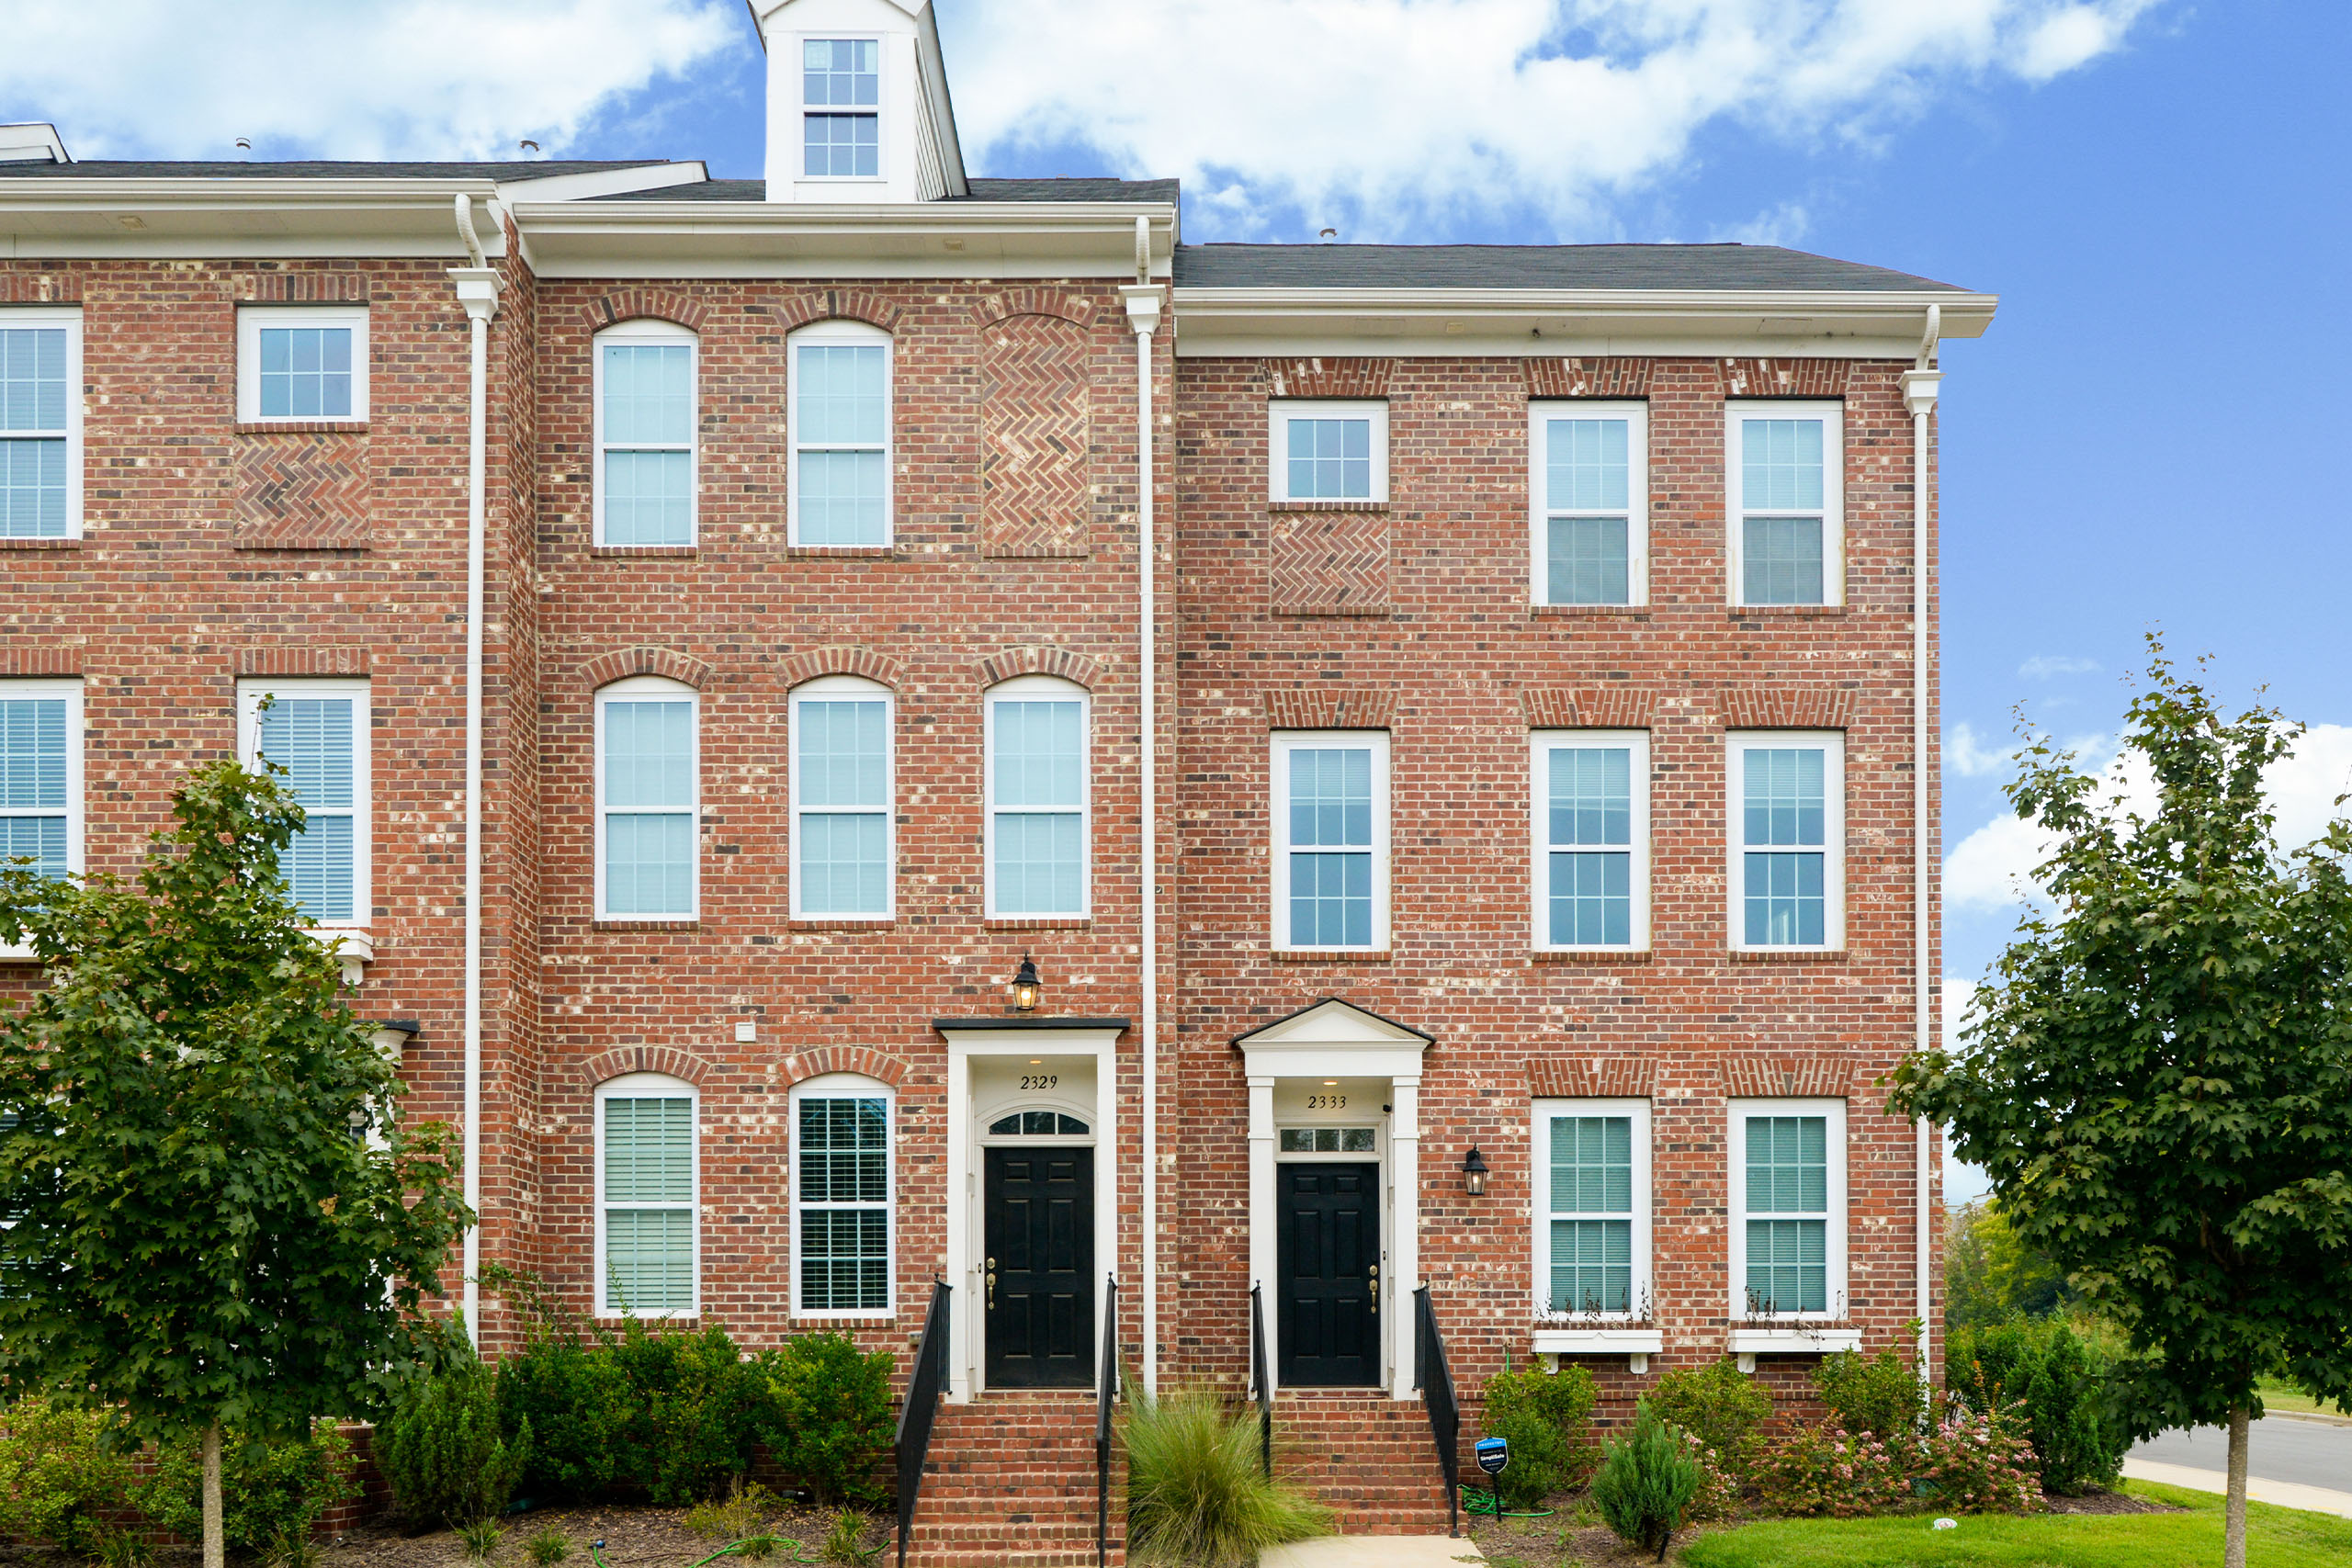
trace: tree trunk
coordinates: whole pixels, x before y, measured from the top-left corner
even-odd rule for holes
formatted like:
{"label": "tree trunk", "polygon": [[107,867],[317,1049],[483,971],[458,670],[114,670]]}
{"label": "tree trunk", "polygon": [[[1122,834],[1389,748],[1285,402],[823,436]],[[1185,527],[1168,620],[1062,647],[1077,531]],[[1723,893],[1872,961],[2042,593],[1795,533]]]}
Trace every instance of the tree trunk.
{"label": "tree trunk", "polygon": [[2230,1416],[2225,1529],[2224,1568],[2246,1568],[2247,1478],[2250,1415],[2247,1404],[2241,1402],[2233,1405]]}
{"label": "tree trunk", "polygon": [[221,1476],[221,1428],[217,1420],[206,1427],[202,1438],[202,1483],[201,1486],[202,1540],[201,1568],[225,1568],[223,1531]]}

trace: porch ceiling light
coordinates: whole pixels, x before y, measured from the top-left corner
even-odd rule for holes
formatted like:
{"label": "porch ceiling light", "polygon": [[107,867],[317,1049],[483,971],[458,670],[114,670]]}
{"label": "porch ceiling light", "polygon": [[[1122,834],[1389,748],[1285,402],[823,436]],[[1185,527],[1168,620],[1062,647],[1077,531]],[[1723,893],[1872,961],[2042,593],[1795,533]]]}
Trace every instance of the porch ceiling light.
{"label": "porch ceiling light", "polygon": [[1033,958],[1025,953],[1021,964],[1012,985],[1012,1006],[1015,1011],[1024,1013],[1033,1012],[1037,1007],[1041,990],[1041,981]]}
{"label": "porch ceiling light", "polygon": [[1488,1168],[1478,1148],[1474,1145],[1466,1154],[1462,1166],[1465,1192],[1471,1197],[1482,1197],[1486,1195]]}

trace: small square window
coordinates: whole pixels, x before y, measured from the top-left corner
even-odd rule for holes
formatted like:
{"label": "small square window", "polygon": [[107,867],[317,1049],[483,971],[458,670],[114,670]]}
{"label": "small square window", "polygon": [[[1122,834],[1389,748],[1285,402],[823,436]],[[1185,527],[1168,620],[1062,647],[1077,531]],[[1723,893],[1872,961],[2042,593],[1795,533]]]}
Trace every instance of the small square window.
{"label": "small square window", "polygon": [[368,311],[354,307],[241,307],[238,315],[238,418],[241,423],[363,422],[368,418]]}
{"label": "small square window", "polygon": [[1385,401],[1345,402],[1279,399],[1271,400],[1271,498],[1275,502],[1382,502],[1387,500],[1387,411]]}

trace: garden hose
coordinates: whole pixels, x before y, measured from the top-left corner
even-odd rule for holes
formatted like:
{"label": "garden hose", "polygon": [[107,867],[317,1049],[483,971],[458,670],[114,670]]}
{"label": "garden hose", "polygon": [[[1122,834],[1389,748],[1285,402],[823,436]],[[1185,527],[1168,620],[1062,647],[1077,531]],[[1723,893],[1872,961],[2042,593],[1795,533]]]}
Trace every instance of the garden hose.
{"label": "garden hose", "polygon": [[1551,1517],[1555,1511],[1548,1508],[1531,1510],[1506,1510],[1500,1506],[1498,1492],[1476,1488],[1466,1483],[1459,1484],[1463,1511],[1466,1514],[1503,1518],[1508,1517],[1528,1518]]}

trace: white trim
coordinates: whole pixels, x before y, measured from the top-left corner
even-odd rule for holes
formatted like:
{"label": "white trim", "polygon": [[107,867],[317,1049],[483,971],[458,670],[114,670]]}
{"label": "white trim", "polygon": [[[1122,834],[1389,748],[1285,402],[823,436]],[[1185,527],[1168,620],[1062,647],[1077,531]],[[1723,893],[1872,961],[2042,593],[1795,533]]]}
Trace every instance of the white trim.
{"label": "white trim", "polygon": [[16,537],[79,539],[84,536],[85,469],[85,457],[84,428],[86,396],[84,371],[84,318],[80,307],[21,307],[0,304],[0,328],[62,328],[65,333],[65,423],[61,431],[15,431],[0,434],[0,441],[17,439],[53,439],[62,434],[65,443],[65,526],[63,534],[19,536]]}
{"label": "white trim", "polygon": [[[895,693],[878,682],[857,676],[817,677],[792,689],[788,695],[788,795],[791,805],[788,876],[790,918],[820,919],[894,919],[897,878]],[[820,809],[827,815],[853,812],[879,815],[885,827],[883,905],[877,911],[807,911],[802,902],[801,849],[805,841],[800,818],[812,809],[804,803],[801,785],[800,704],[812,700],[823,702],[880,702],[884,709],[884,801],[878,808],[827,807]]]}
{"label": "white trim", "polygon": [[[1388,405],[1385,400],[1336,400],[1274,398],[1268,400],[1269,435],[1269,499],[1273,502],[1330,501],[1342,504],[1380,504],[1388,501]],[[1369,421],[1370,494],[1365,497],[1336,498],[1295,498],[1288,494],[1288,420],[1296,419],[1364,419]]]}
{"label": "white trim", "polygon": [[[800,499],[802,495],[798,352],[806,344],[837,343],[878,345],[882,351],[883,438],[879,449],[883,459],[882,523],[881,538],[853,546],[824,544],[809,547],[837,548],[845,547],[888,548],[895,544],[895,344],[891,334],[880,328],[855,321],[825,321],[799,328],[786,336],[786,406],[787,433],[787,516],[788,544],[803,547]],[[864,450],[864,446],[829,446],[825,450]]]}
{"label": "white trim", "polygon": [[323,921],[316,929],[322,933],[353,933],[359,941],[350,948],[355,955],[373,958],[373,942],[366,936],[372,924],[372,728],[369,682],[366,679],[250,677],[239,680],[237,693],[238,752],[241,762],[250,769],[257,765],[261,701],[266,695],[293,698],[349,698],[352,702],[353,803],[349,812],[353,826],[353,913],[347,920]]}
{"label": "white trim", "polygon": [[[984,897],[987,919],[1086,919],[1091,916],[1091,761],[1092,728],[1091,694],[1075,683],[1057,677],[1031,675],[1009,679],[987,689],[984,694],[983,807]],[[1001,911],[998,899],[996,837],[997,809],[995,797],[996,704],[1004,701],[1076,701],[1080,705],[1080,786],[1077,811],[1080,819],[1080,900],[1076,909]]]}
{"label": "white trim", "polygon": [[[1270,934],[1274,951],[1387,951],[1390,938],[1390,735],[1385,729],[1354,730],[1282,730],[1271,737],[1269,813],[1271,861],[1270,889]],[[1289,937],[1291,854],[1289,812],[1290,759],[1299,750],[1368,749],[1372,754],[1372,924],[1369,942],[1362,944],[1295,943]]]}
{"label": "white trim", "polygon": [[[854,1072],[821,1074],[791,1086],[787,1105],[789,1213],[788,1243],[788,1315],[797,1320],[887,1320],[896,1315],[899,1234],[897,1220],[898,1111],[896,1091],[886,1083]],[[830,1208],[870,1206],[832,1202],[812,1205],[801,1190],[800,1103],[808,1099],[882,1099],[885,1108],[885,1197],[880,1205],[887,1224],[885,1303],[879,1308],[815,1311],[801,1306],[801,1222],[804,1208],[814,1206]]]}
{"label": "white trim", "polygon": [[1743,543],[1745,520],[1749,516],[1813,516],[1810,510],[1748,509],[1744,491],[1742,422],[1747,419],[1819,420],[1823,423],[1822,605],[1834,606],[1845,604],[1845,558],[1843,490],[1845,457],[1842,403],[1833,400],[1731,400],[1725,402],[1725,463],[1727,604],[1745,606]]}
{"label": "white trim", "polygon": [[[887,122],[887,105],[892,92],[890,80],[898,51],[893,46],[899,34],[877,34],[854,29],[808,31],[792,35],[792,70],[800,88],[794,96],[794,122],[799,133],[794,140],[795,164],[788,177],[791,184],[827,186],[874,186],[887,185],[891,173],[889,158],[895,150]],[[870,112],[876,125],[876,174],[869,175],[815,175],[806,173],[807,119],[812,115],[864,115],[869,112],[865,106],[811,105],[806,99],[805,44],[810,41],[872,42],[876,51],[876,100]]]}
{"label": "white trim", "polygon": [[[688,457],[688,527],[683,547],[699,547],[700,440],[700,354],[698,334],[684,326],[657,319],[637,319],[615,324],[594,334],[591,344],[592,405],[591,482],[593,542],[599,547],[609,545],[606,528],[606,457],[604,347],[609,343],[631,341],[684,344],[688,348],[689,387],[688,438],[683,447]],[[625,448],[631,451],[681,450],[676,444],[639,444]]]}
{"label": "white trim", "polygon": [[[1790,730],[1786,731],[1735,731],[1726,733],[1725,779],[1727,945],[1731,950],[1747,952],[1841,952],[1845,946],[1846,838],[1845,737],[1842,731]],[[1744,753],[1749,750],[1804,749],[1819,746],[1825,752],[1824,891],[1825,906],[1824,942],[1817,944],[1750,944],[1745,941],[1744,879]]]}
{"label": "white trim", "polygon": [[[369,416],[368,309],[363,305],[311,305],[240,304],[236,315],[237,346],[236,371],[237,421],[246,423],[365,423]],[[260,411],[260,332],[265,327],[342,327],[351,331],[351,412],[343,415],[264,415]]]}
{"label": "white trim", "polygon": [[[1531,1102],[1531,1222],[1533,1269],[1531,1301],[1538,1319],[1575,1318],[1577,1328],[1591,1331],[1610,1322],[1629,1324],[1635,1321],[1645,1301],[1654,1303],[1653,1223],[1650,1102],[1647,1099],[1594,1099],[1543,1098]],[[1550,1225],[1554,1218],[1611,1218],[1614,1215],[1556,1215],[1550,1207],[1550,1122],[1562,1117],[1630,1118],[1631,1122],[1632,1204],[1625,1217],[1631,1221],[1631,1277],[1628,1309],[1588,1314],[1574,1308],[1554,1308],[1549,1303]],[[1568,1331],[1542,1328],[1538,1333]]]}
{"label": "white trim", "polygon": [[1755,1358],[1760,1354],[1785,1355],[1818,1355],[1844,1351],[1860,1351],[1863,1336],[1859,1328],[1759,1328],[1734,1326],[1730,1332],[1728,1349],[1735,1355],[1739,1371],[1751,1375],[1756,1371]]}
{"label": "white trim", "polygon": [[1826,1123],[1826,1208],[1818,1217],[1825,1219],[1826,1308],[1819,1312],[1774,1313],[1761,1332],[1797,1333],[1796,1325],[1841,1322],[1848,1316],[1849,1283],[1847,1101],[1838,1099],[1733,1099],[1727,1104],[1728,1259],[1730,1274],[1727,1295],[1728,1314],[1735,1325],[1748,1321],[1746,1295],[1746,1122],[1751,1116],[1825,1117]]}
{"label": "white trim", "polygon": [[[1650,797],[1649,734],[1648,730],[1542,729],[1531,731],[1530,813],[1531,937],[1533,949],[1547,952],[1642,952],[1650,946]],[[1549,858],[1555,847],[1550,843],[1548,758],[1556,750],[1631,750],[1632,816],[1630,852],[1631,940],[1625,944],[1555,943],[1550,940]]]}
{"label": "white trim", "polygon": [[[701,1121],[699,1089],[686,1081],[658,1073],[641,1072],[616,1076],[595,1085],[592,1105],[594,1310],[597,1316],[698,1317],[700,1314],[702,1265],[700,1158]],[[636,1204],[632,1207],[683,1208],[693,1217],[689,1306],[651,1314],[614,1305],[608,1297],[604,1109],[607,1098],[686,1099],[690,1106],[690,1175],[693,1193],[686,1204]]]}
{"label": "white trim", "polygon": [[[594,781],[594,919],[600,919],[690,922],[699,918],[701,891],[699,869],[702,820],[700,752],[701,694],[690,686],[661,677],[637,676],[614,682],[595,691],[592,743]],[[690,818],[689,908],[683,911],[611,913],[606,907],[606,816],[604,737],[605,705],[612,700],[682,701],[689,705],[689,800],[686,810]]]}
{"label": "white trim", "polygon": [[[62,700],[65,703],[66,765],[64,801],[66,871],[78,878],[85,871],[85,693],[81,678],[0,678],[0,700]],[[36,956],[30,943],[0,944],[0,961],[23,960]],[[0,808],[0,814],[8,817],[45,817],[55,814],[45,808]]]}
{"label": "white trim", "polygon": [[1627,515],[1628,579],[1626,606],[1648,604],[1648,460],[1646,404],[1642,401],[1564,400],[1538,400],[1529,404],[1529,456],[1530,601],[1537,605],[1554,604],[1549,595],[1548,523],[1553,517],[1612,516],[1608,510],[1550,507],[1547,491],[1546,422],[1561,419],[1593,421],[1623,420],[1627,423],[1628,478]]}

